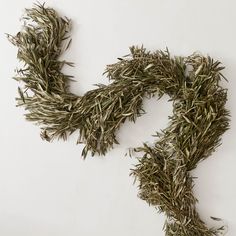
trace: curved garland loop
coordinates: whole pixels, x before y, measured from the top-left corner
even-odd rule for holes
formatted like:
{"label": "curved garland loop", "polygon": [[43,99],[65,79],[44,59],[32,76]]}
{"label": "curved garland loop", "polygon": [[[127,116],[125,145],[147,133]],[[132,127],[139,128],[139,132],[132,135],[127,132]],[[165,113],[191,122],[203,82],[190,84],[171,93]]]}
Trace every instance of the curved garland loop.
{"label": "curved garland loop", "polygon": [[42,128],[41,137],[49,141],[55,138],[66,138],[75,131],[79,129],[80,135],[78,142],[86,143],[82,153],[85,158],[89,150],[93,154],[104,154],[117,142],[115,133],[127,119],[133,121],[143,113],[142,104],[144,99],[153,95],[160,97],[164,94],[168,94],[173,102],[173,114],[170,118],[170,125],[162,132],[158,134],[159,139],[152,145],[145,144],[135,150],[143,154],[132,173],[139,181],[139,197],[166,214],[167,218],[164,228],[167,236],[207,236],[218,235],[223,228],[215,229],[209,229],[200,218],[196,210],[196,199],[193,194],[193,179],[190,174],[200,161],[208,157],[220,143],[221,136],[229,128],[229,113],[225,107],[228,92],[219,85],[222,76],[220,62],[215,61],[211,58],[196,54],[186,57],[171,57],[168,51],[157,51],[153,53],[147,51],[142,47],[130,47],[131,55],[122,58],[116,63],[108,66],[105,72],[112,83],[106,86],[102,85],[82,96],[73,95],[68,89],[69,76],[62,73],[61,70],[64,65],[73,65],[69,62],[58,60],[61,54],[70,44],[69,38],[70,22],[67,18],[62,18],[52,8],[46,8],[42,5],[36,5],[31,9],[26,9],[25,24],[22,30],[15,36],[8,35],[9,39],[18,49],[18,59],[25,63],[25,67],[19,70],[15,79],[24,82],[24,88],[19,90],[18,105],[23,105],[28,112],[25,119],[39,123]]}

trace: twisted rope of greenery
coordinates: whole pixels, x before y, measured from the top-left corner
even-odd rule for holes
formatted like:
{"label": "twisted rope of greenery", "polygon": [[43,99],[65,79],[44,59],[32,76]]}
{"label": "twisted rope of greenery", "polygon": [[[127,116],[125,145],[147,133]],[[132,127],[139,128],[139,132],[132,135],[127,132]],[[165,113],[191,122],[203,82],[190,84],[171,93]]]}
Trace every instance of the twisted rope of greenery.
{"label": "twisted rope of greenery", "polygon": [[82,96],[78,96],[69,92],[68,87],[70,76],[63,74],[61,70],[63,66],[73,64],[59,59],[62,52],[67,49],[71,41],[69,41],[70,21],[66,18],[62,18],[52,8],[46,8],[42,5],[36,5],[31,9],[26,9],[25,24],[22,30],[15,36],[8,36],[10,41],[18,48],[18,59],[24,63],[25,67],[19,70],[15,80],[24,82],[24,88],[19,90],[18,105],[23,106],[27,110],[26,119],[40,124],[42,128],[41,137],[49,141],[55,138],[61,138],[65,139],[77,129],[80,133],[78,142],[86,143],[82,154],[85,158],[89,150],[93,154],[99,154],[103,155],[118,142],[115,135],[121,124],[128,120],[135,121],[143,112],[143,99],[154,95],[160,97],[164,94],[168,94],[173,102],[173,114],[170,118],[170,125],[162,132],[156,135],[160,138],[152,145],[145,144],[135,150],[143,154],[132,173],[139,181],[139,197],[156,207],[167,216],[165,227],[166,236],[187,236],[208,236],[217,235],[224,228],[214,229],[209,229],[200,218],[196,210],[196,199],[193,194],[193,179],[190,173],[200,161],[208,157],[220,144],[221,136],[229,128],[229,113],[225,108],[227,93],[219,84],[222,77],[220,62],[215,61],[211,58],[196,54],[186,57],[171,57],[168,51],[147,52],[144,48],[130,47],[131,55],[119,59],[117,63],[107,66],[105,73],[113,82],[107,86],[101,85]]}

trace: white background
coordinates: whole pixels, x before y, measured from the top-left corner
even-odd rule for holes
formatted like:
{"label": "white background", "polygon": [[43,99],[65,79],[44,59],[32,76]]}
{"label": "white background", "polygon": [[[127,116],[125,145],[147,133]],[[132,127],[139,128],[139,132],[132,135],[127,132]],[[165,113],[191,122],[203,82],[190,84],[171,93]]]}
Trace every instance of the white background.
{"label": "white background", "polygon": [[[168,117],[172,111],[171,103],[167,103],[167,97],[158,102],[154,99],[144,102],[147,114],[138,119],[136,124],[126,122],[118,134],[120,145],[103,157],[89,157],[84,161],[81,157],[82,145],[75,145],[77,135],[72,136],[67,142],[57,141],[49,143],[40,140],[38,127],[24,120],[23,109],[14,107],[18,84],[11,78],[17,65],[16,50],[6,39],[4,33],[16,34],[20,29],[21,24],[19,20],[25,7],[32,7],[32,0],[1,0],[0,17],[0,76],[1,80],[0,109],[0,236],[7,236],[121,236],[149,236],[164,235],[162,229],[165,218],[144,202],[137,198],[137,186],[133,184],[133,178],[129,176],[130,170],[137,161],[133,158],[125,157],[128,147],[140,146],[143,141],[153,141],[151,134],[167,125]],[[201,163],[192,175],[199,177],[195,180],[195,191],[199,201],[198,207],[201,217],[212,227],[215,223],[208,217],[213,216],[223,218],[229,227],[228,236],[236,236],[236,159],[235,155],[236,139],[235,101],[236,95],[236,4],[234,0],[200,0],[196,1],[190,0],[80,0],[48,0],[47,4],[73,20],[73,43],[65,58],[76,63],[76,67],[67,70],[79,81],[72,84],[72,91],[78,94],[82,94],[93,88],[95,83],[109,83],[102,75],[106,64],[116,62],[116,58],[128,53],[128,46],[142,44],[150,50],[169,48],[172,54],[187,55],[197,50],[221,60],[226,67],[224,73],[230,82],[223,85],[229,88],[229,100],[227,104],[232,116],[231,128],[223,137],[223,144],[209,159]]]}

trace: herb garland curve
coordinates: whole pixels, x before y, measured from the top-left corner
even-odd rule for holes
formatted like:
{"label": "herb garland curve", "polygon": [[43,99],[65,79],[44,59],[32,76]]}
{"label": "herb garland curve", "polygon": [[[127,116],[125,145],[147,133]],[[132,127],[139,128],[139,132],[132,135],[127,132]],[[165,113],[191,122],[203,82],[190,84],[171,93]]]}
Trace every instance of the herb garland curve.
{"label": "herb garland curve", "polygon": [[198,54],[194,54],[187,57],[171,57],[169,51],[157,51],[152,53],[143,48],[130,47],[130,55],[119,59],[117,63],[107,66],[105,73],[112,82],[109,86],[100,85],[95,89],[88,92],[83,96],[78,96],[69,92],[68,84],[71,77],[60,72],[63,66],[73,64],[58,58],[69,47],[71,40],[69,35],[70,27],[70,19],[60,17],[54,9],[35,4],[34,8],[26,9],[25,22],[23,29],[15,36],[8,35],[9,40],[18,48],[17,58],[25,64],[24,68],[18,70],[15,79],[24,83],[24,88],[19,88],[18,106],[23,106],[27,110],[26,119],[40,124],[42,128],[41,137],[49,141],[55,138],[61,138],[65,139],[77,129],[80,133],[78,142],[86,143],[82,153],[85,158],[87,153],[104,155],[117,141],[115,135],[121,124],[128,120],[135,121],[143,112],[142,104],[144,99],[151,96],[156,96],[160,97],[164,94],[168,94],[173,102],[173,114],[170,118],[170,124],[163,132],[157,133],[158,139],[153,145],[145,144],[141,147],[135,148],[135,151],[143,153],[131,174],[139,181],[139,197],[166,214],[167,218],[164,228],[167,236],[208,236],[219,235],[223,227],[216,229],[209,229],[199,216],[196,209],[197,200],[193,194],[193,178],[190,171],[194,169],[200,161],[208,157],[220,143],[222,134],[229,128],[229,113],[225,106],[227,99],[227,91],[219,85],[220,80],[224,77],[221,72],[223,68],[220,62]]}

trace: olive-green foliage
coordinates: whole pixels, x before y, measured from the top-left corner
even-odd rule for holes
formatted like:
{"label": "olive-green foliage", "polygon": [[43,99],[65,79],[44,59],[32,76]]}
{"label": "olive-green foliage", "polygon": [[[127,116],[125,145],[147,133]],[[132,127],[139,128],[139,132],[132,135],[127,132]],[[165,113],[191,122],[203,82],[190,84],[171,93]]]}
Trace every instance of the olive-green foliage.
{"label": "olive-green foliage", "polygon": [[146,144],[134,150],[143,154],[132,173],[139,182],[139,197],[156,207],[167,216],[165,230],[167,236],[209,236],[216,235],[224,228],[214,229],[209,229],[200,218],[196,210],[196,199],[193,194],[193,180],[190,173],[200,161],[208,157],[220,143],[221,136],[229,128],[229,113],[225,108],[227,97],[226,91],[218,84],[223,76],[221,63],[209,57],[205,57],[199,54],[194,54],[187,57],[171,57],[168,51],[157,51],[153,53],[146,51],[143,47],[139,48],[134,46],[130,48],[130,55],[119,59],[117,63],[107,66],[105,73],[112,82],[109,86],[100,85],[95,89],[88,92],[83,96],[78,96],[69,92],[68,85],[71,77],[60,72],[63,66],[73,64],[60,59],[60,55],[68,48],[71,42],[69,34],[70,28],[70,20],[61,17],[52,9],[37,4],[31,9],[26,9],[25,24],[22,30],[15,36],[8,35],[9,39],[18,49],[18,59],[25,63],[25,67],[19,70],[15,79],[24,83],[24,87],[19,89],[18,105],[22,105],[27,110],[26,119],[40,124],[42,128],[41,137],[49,141],[55,138],[66,138],[75,131],[79,129],[80,134],[78,141],[86,144],[82,154],[85,158],[89,150],[93,154],[99,154],[104,155],[116,142],[116,132],[122,123],[128,120],[135,121],[137,117],[143,114],[143,99],[152,96],[160,97],[164,94],[168,94],[173,102],[173,114],[170,118],[170,125],[162,132],[157,134],[157,141],[151,146]]}

